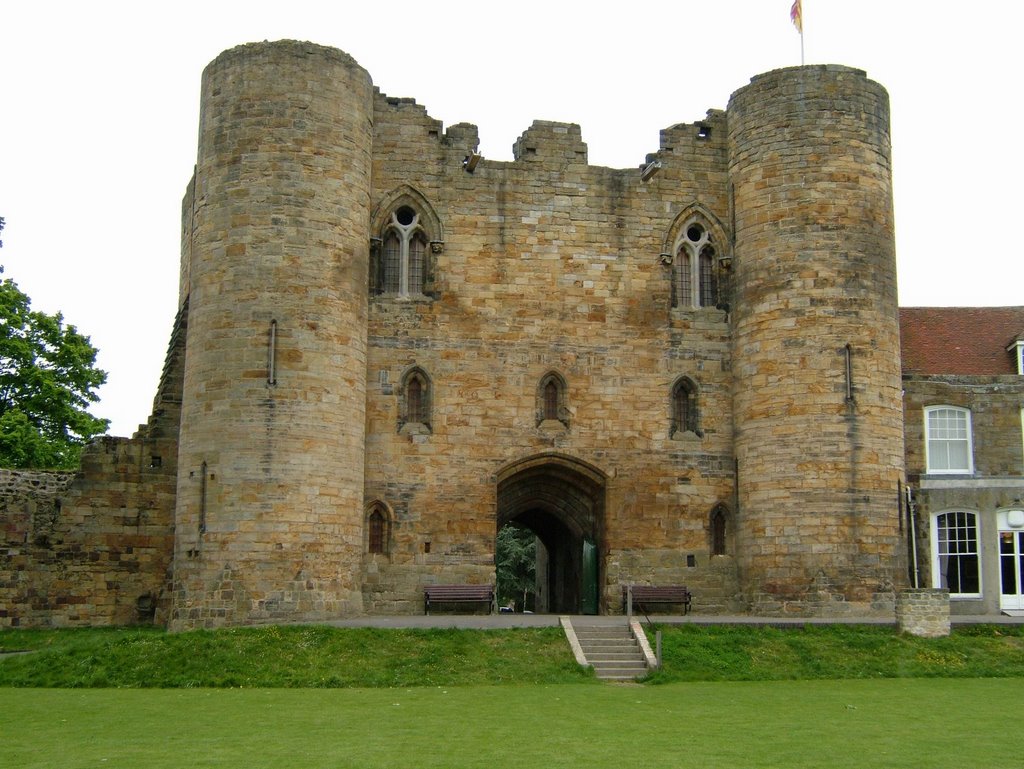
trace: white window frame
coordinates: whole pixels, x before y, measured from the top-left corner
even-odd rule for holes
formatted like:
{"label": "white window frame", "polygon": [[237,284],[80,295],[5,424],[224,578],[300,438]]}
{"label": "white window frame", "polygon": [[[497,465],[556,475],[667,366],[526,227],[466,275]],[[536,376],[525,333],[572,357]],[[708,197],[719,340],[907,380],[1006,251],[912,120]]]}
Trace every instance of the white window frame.
{"label": "white window frame", "polygon": [[[966,408],[948,405],[936,405],[924,408],[924,436],[926,473],[932,475],[968,475],[974,473],[973,456],[973,445],[971,411]],[[939,412],[948,412],[962,416],[964,421],[964,436],[960,438],[950,438],[932,435],[934,428],[932,424],[932,415],[939,416]],[[940,466],[941,457],[933,449],[933,440],[937,445],[941,440],[944,445],[962,441],[966,443],[966,465],[962,467],[944,467]],[[949,452],[945,450],[946,459],[949,459]]]}
{"label": "white window frame", "polygon": [[[983,578],[981,545],[982,537],[979,514],[973,510],[954,509],[941,511],[931,515],[931,564],[932,586],[936,588],[948,588],[948,584],[943,584],[944,571],[940,560],[942,556],[959,555],[973,555],[976,559],[978,592],[955,592],[950,588],[950,598],[982,598]],[[940,553],[940,532],[939,521],[941,517],[950,515],[962,515],[970,517],[974,535],[974,550],[964,550],[961,543],[957,549],[962,550],[958,553]],[[945,541],[948,550],[948,542],[964,543],[964,540],[958,539],[951,540],[947,537]]]}
{"label": "white window frame", "polygon": [[1008,351],[1013,350],[1016,361],[1019,375],[1024,375],[1024,340],[1020,340],[1012,343],[1007,347]]}

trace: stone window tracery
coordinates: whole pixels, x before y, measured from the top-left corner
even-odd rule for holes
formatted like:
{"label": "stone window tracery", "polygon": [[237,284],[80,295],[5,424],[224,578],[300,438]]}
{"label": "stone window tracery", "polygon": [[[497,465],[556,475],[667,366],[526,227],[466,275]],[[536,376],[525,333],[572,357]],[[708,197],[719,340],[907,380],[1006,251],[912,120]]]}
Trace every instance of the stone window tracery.
{"label": "stone window tracery", "polygon": [[420,215],[410,206],[404,205],[397,208],[392,214],[383,234],[382,241],[383,292],[405,298],[423,294],[425,269],[425,257],[427,249],[427,237],[420,223]]}
{"label": "stone window tracery", "polygon": [[693,218],[683,226],[675,247],[673,257],[673,307],[681,308],[716,307],[718,300],[716,253],[709,228],[697,218]]}

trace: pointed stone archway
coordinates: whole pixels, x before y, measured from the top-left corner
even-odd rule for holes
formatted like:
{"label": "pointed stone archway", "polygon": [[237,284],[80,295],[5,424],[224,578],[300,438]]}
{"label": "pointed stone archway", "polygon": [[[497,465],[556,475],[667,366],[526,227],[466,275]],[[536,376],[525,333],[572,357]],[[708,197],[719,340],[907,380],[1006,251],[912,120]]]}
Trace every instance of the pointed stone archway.
{"label": "pointed stone archway", "polygon": [[538,537],[537,612],[595,614],[603,610],[600,587],[603,569],[606,475],[599,469],[574,457],[558,454],[543,454],[516,461],[503,468],[497,475],[497,530],[512,522],[528,528]]}

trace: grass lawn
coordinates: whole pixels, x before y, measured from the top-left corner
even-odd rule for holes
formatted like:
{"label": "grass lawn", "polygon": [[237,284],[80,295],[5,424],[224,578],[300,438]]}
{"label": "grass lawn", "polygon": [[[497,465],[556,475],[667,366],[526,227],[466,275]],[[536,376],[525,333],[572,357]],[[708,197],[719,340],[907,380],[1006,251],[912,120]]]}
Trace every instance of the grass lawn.
{"label": "grass lawn", "polygon": [[34,653],[0,658],[0,687],[105,687],[194,688],[204,687],[293,688],[381,687],[550,683],[578,683],[594,680],[590,671],[577,666],[561,628],[525,628],[501,630],[335,628],[311,625],[269,626],[169,633],[157,628],[99,628],[52,630],[17,630],[0,632],[0,650],[27,649]]}
{"label": "grass lawn", "polygon": [[665,684],[660,686],[574,684],[353,689],[0,689],[0,767],[35,767],[160,769],[174,767],[319,768],[472,767],[510,769],[517,767],[660,768],[857,767],[958,768],[1020,766],[1024,737],[1019,725],[1023,681],[994,679],[885,679]]}

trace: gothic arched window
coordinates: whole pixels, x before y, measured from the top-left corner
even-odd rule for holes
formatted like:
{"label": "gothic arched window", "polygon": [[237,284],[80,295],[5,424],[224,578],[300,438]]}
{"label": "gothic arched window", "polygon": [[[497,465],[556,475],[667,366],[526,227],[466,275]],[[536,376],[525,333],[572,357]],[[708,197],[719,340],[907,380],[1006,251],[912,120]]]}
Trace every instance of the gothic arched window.
{"label": "gothic arched window", "polygon": [[431,385],[430,380],[425,371],[418,367],[414,367],[404,374],[400,391],[400,401],[399,430],[415,427],[417,432],[429,432],[431,420]]}
{"label": "gothic arched window", "polygon": [[716,254],[709,229],[699,219],[693,219],[684,226],[677,242],[673,258],[673,306],[680,308],[715,307],[718,301]]}
{"label": "gothic arched window", "polygon": [[393,212],[382,236],[382,276],[380,276],[380,291],[403,298],[423,294],[426,269],[427,237],[420,223],[420,216],[410,205],[402,205]]}
{"label": "gothic arched window", "polygon": [[552,371],[547,373],[541,378],[538,389],[538,401],[537,418],[538,424],[547,421],[557,421],[568,427],[567,389],[565,380],[556,372]]}
{"label": "gothic arched window", "polygon": [[695,436],[700,436],[699,427],[697,393],[696,385],[689,378],[683,377],[676,382],[671,393],[671,411],[672,417],[671,434],[674,439],[689,433]]}
{"label": "gothic arched window", "polygon": [[370,554],[388,554],[390,547],[390,519],[387,509],[382,502],[377,502],[371,507],[366,519],[366,551]]}
{"label": "gothic arched window", "polygon": [[727,518],[726,511],[722,505],[718,505],[712,511],[710,520],[711,540],[711,555],[726,555],[726,550]]}
{"label": "gothic arched window", "polygon": [[379,554],[384,553],[384,542],[385,520],[383,515],[379,510],[375,509],[369,516],[368,525],[368,552],[372,554]]}

